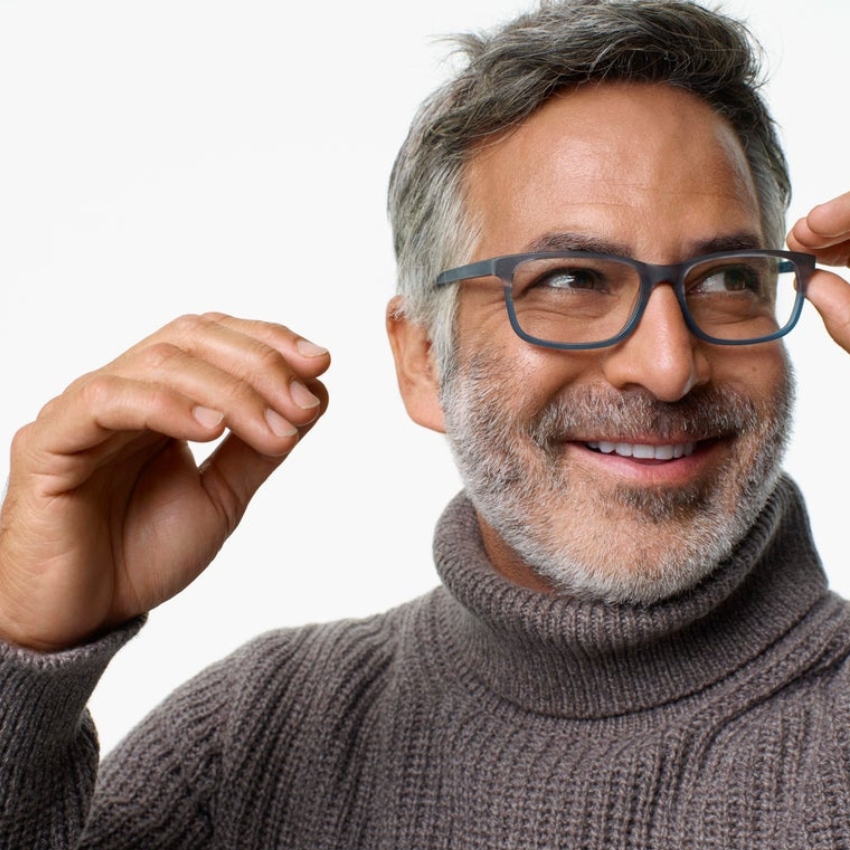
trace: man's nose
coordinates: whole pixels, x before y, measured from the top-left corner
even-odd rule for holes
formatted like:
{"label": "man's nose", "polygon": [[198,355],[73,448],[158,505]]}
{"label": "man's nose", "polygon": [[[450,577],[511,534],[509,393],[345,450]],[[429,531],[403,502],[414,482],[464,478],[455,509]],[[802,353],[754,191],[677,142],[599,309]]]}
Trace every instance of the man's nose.
{"label": "man's nose", "polygon": [[704,344],[690,333],[672,285],[663,284],[655,287],[637,327],[629,337],[608,351],[604,362],[603,371],[608,382],[619,389],[644,388],[660,401],[672,402],[681,399],[695,387],[708,381],[710,370]]}

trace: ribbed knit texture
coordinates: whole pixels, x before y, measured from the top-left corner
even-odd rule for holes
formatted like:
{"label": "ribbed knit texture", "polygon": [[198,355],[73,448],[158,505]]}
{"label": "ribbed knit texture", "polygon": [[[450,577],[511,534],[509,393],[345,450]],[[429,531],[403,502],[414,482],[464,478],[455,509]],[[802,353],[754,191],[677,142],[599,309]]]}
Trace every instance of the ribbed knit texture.
{"label": "ribbed knit texture", "polygon": [[[649,607],[609,606],[540,594],[512,585],[491,570],[483,550],[473,510],[462,495],[448,507],[436,531],[435,558],[444,586],[420,599],[370,619],[278,631],[261,637],[180,689],[120,746],[101,769],[82,847],[258,850],[344,848],[463,848],[605,848],[833,848],[850,846],[850,614],[845,603],[828,593],[798,492],[784,479],[746,541],[732,559],[695,591]],[[51,660],[7,650],[0,671],[0,848],[72,848],[95,772],[91,728],[80,719],[84,697],[121,635]]]}

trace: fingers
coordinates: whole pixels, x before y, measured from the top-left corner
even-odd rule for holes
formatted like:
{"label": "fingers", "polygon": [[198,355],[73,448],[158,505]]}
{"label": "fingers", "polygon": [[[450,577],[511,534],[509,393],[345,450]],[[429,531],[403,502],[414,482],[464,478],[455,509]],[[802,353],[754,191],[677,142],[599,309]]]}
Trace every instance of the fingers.
{"label": "fingers", "polygon": [[[272,404],[272,408],[296,426],[313,420],[321,401],[306,386],[325,371],[331,362],[326,350],[300,337],[281,325],[233,318],[222,314],[207,314],[203,316],[183,316],[138,345],[116,361],[116,368],[123,370],[128,360],[132,365],[140,357],[145,359],[141,366],[155,370],[163,369],[173,377],[183,377],[185,386],[191,386],[193,378],[201,379],[199,386],[203,385],[202,375],[192,365],[203,364],[231,377],[234,394],[238,397],[240,391],[237,382],[249,385]],[[213,369],[207,369],[207,376],[212,382],[215,378]]]}
{"label": "fingers", "polygon": [[[236,319],[218,314],[181,317],[135,346],[102,369],[75,381],[61,398],[44,409],[44,420],[61,419],[64,427],[56,450],[66,452],[92,449],[115,431],[152,430],[182,439],[202,441],[217,438],[227,426],[261,453],[283,455],[293,448],[301,429],[316,419],[327,407],[327,395],[317,378],[331,363],[328,352],[280,325]],[[88,411],[91,415],[69,416],[74,411]]]}
{"label": "fingers", "polygon": [[[282,325],[261,321],[240,319],[220,313],[207,313],[198,318],[229,328],[250,338],[254,338],[277,350],[285,357],[290,358],[299,364],[299,370],[302,375],[314,378],[325,372],[330,364],[330,355],[326,349],[294,333]],[[190,324],[197,317],[187,317]]]}
{"label": "fingers", "polygon": [[827,265],[840,266],[850,265],[850,193],[846,193],[836,198],[816,207],[805,217],[795,223],[787,238],[789,249],[807,252],[815,254],[819,262]]}
{"label": "fingers", "polygon": [[[788,234],[787,243],[790,249],[814,254],[820,264],[835,266],[850,266],[850,191],[812,209],[807,216],[799,220]],[[807,298],[818,310],[831,337],[845,350],[850,351],[850,285],[838,275],[820,269],[812,277],[807,288]]]}

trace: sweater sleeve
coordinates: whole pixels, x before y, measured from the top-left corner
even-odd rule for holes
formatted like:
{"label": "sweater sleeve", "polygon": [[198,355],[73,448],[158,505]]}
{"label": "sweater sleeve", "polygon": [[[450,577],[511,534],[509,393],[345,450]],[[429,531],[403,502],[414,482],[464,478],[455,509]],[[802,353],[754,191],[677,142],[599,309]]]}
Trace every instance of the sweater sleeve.
{"label": "sweater sleeve", "polygon": [[0,645],[0,849],[19,850],[117,850],[143,847],[147,850],[197,850],[208,847],[212,836],[220,752],[219,736],[229,713],[228,669],[223,664],[214,665],[174,692],[119,744],[101,765],[95,728],[85,705],[108,662],[138,627],[136,623],[86,647],[53,655],[42,655]]}
{"label": "sweater sleeve", "polygon": [[111,658],[140,629],[141,619],[91,644],[65,652],[50,654],[36,653],[0,643],[0,847],[24,850],[62,850],[76,846],[87,816],[96,779],[99,750],[95,728],[86,707],[89,697]]}

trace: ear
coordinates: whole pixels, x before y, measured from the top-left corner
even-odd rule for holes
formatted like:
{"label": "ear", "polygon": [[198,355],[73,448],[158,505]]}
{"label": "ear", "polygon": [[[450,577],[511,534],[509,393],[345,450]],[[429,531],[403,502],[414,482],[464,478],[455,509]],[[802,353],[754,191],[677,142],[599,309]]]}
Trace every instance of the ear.
{"label": "ear", "polygon": [[443,413],[440,402],[439,381],[432,354],[431,342],[424,327],[407,319],[403,310],[403,302],[401,296],[396,296],[388,304],[386,322],[387,331],[394,358],[399,389],[408,414],[416,423],[439,432],[445,432]]}

